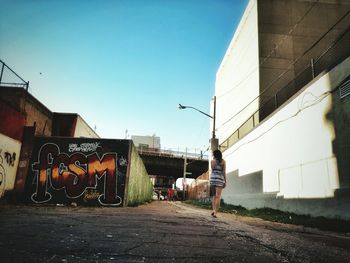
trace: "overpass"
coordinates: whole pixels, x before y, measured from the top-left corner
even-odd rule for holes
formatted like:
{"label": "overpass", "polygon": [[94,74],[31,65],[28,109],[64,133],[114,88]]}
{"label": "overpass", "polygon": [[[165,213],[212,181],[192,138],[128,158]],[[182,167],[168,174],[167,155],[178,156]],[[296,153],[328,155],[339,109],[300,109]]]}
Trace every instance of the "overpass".
{"label": "overpass", "polygon": [[[184,169],[185,153],[172,152],[166,151],[161,151],[153,149],[139,151],[140,156],[145,164],[145,167],[149,175],[158,176],[162,176],[170,178],[178,179],[183,177]],[[196,178],[208,170],[208,156],[202,156],[199,154],[187,154],[187,164],[186,166],[187,178]]]}

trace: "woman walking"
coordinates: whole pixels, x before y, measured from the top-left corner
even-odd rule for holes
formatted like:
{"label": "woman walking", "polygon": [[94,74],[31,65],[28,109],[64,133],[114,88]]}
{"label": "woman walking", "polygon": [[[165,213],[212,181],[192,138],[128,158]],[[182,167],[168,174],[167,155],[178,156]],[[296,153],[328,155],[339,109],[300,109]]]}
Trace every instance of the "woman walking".
{"label": "woman walking", "polygon": [[226,165],[225,160],[222,159],[222,154],[220,150],[214,150],[213,155],[213,160],[211,160],[211,166],[212,172],[210,178],[210,194],[212,198],[212,208],[213,210],[211,214],[213,217],[217,217],[217,213],[220,207],[220,204],[221,196],[223,188],[225,188],[226,184]]}

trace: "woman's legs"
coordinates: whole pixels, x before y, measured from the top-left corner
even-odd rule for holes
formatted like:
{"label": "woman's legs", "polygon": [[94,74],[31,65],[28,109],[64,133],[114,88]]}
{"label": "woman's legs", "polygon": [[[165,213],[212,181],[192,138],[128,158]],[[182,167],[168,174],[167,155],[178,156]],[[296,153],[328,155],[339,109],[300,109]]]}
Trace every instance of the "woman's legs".
{"label": "woman's legs", "polygon": [[215,194],[212,198],[212,210],[213,208],[212,216],[216,217],[216,215],[220,207],[220,203],[222,191],[223,188],[221,187],[215,187]]}
{"label": "woman's legs", "polygon": [[216,210],[215,207],[216,201],[216,197],[214,196],[216,195],[212,196],[212,215],[214,215]]}
{"label": "woman's legs", "polygon": [[220,205],[222,190],[224,188],[220,187],[216,187],[216,191],[214,199],[215,201],[215,215],[216,215],[220,207]]}
{"label": "woman's legs", "polygon": [[216,193],[216,186],[211,185],[210,188],[210,194],[212,201],[212,217],[215,213],[216,209],[215,210],[216,204],[216,197],[215,199]]}

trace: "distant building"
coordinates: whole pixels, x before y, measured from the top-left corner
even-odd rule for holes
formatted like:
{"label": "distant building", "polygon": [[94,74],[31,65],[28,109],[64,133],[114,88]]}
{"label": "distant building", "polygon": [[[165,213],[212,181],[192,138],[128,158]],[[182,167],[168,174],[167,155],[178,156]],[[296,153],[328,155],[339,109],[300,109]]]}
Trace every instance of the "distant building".
{"label": "distant building", "polygon": [[135,145],[139,150],[152,150],[159,151],[161,148],[160,139],[161,138],[154,135],[152,136],[142,136],[132,135],[131,138]]}
{"label": "distant building", "polygon": [[[17,112],[16,117],[12,115],[13,117],[5,122],[2,118],[2,126],[9,127],[12,129],[19,129],[23,130],[23,126],[30,126],[35,127],[35,135],[42,136],[51,136],[52,130],[52,121],[53,113],[42,103],[32,95],[24,88],[19,87],[15,87],[0,85],[0,93],[1,103],[10,107]],[[22,126],[17,125],[18,118],[24,118],[24,122]],[[0,113],[6,115],[6,110]]]}
{"label": "distant building", "polygon": [[318,216],[350,218],[350,97],[350,2],[331,0],[326,1],[266,0],[250,0],[216,75],[215,95],[216,99],[216,132],[223,155],[227,163],[228,183],[223,195],[225,202],[250,208],[269,207],[287,211]]}
{"label": "distant building", "polygon": [[[141,155],[146,152],[149,153],[156,153],[160,152],[161,146],[160,141],[160,137],[154,136],[156,135],[150,136],[143,136],[133,135],[132,134],[131,139]],[[156,191],[162,191],[164,195],[168,189],[171,188],[175,181],[175,179],[166,175],[154,175],[150,174],[149,176],[155,190]]]}
{"label": "distant building", "polygon": [[38,100],[25,89],[17,87],[9,87],[0,85],[0,104],[1,110],[0,114],[1,118],[1,126],[0,131],[20,140],[21,138],[24,127],[35,127],[35,135],[40,136],[55,136],[76,137],[99,138],[98,134],[91,128],[79,114],[75,113],[62,113],[52,112],[42,103]]}

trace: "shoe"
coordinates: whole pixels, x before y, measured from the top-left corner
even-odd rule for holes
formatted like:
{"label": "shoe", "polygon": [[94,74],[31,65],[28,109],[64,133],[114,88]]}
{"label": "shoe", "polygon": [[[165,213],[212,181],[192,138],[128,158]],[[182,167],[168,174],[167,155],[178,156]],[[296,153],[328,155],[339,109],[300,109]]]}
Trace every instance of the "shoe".
{"label": "shoe", "polygon": [[211,214],[212,217],[217,218],[217,217],[213,211]]}

